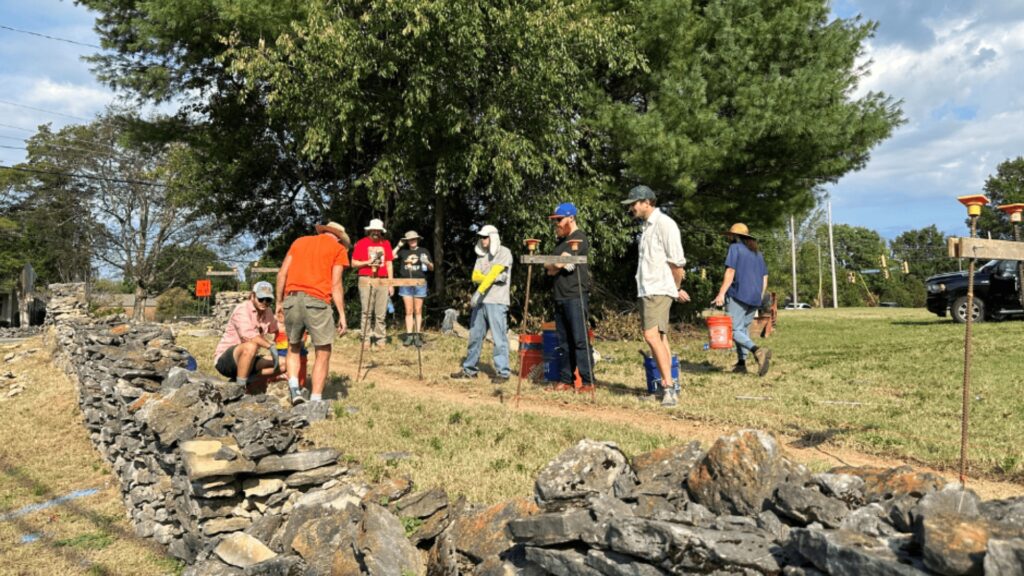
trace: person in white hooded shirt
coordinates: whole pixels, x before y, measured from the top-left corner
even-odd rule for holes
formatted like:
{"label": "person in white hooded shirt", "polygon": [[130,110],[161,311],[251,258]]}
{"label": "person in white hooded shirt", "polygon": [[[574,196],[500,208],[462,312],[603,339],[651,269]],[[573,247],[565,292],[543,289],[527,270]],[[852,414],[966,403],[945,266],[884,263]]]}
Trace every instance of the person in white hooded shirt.
{"label": "person in white hooded shirt", "polygon": [[472,275],[473,283],[478,285],[470,300],[472,310],[467,354],[459,371],[451,375],[452,378],[463,379],[475,378],[479,371],[477,366],[482,350],[484,338],[489,328],[494,341],[494,382],[504,382],[510,378],[509,353],[507,330],[507,314],[510,301],[509,282],[513,260],[510,250],[502,246],[497,229],[491,225],[485,225],[477,232],[478,238],[475,248],[477,256]]}

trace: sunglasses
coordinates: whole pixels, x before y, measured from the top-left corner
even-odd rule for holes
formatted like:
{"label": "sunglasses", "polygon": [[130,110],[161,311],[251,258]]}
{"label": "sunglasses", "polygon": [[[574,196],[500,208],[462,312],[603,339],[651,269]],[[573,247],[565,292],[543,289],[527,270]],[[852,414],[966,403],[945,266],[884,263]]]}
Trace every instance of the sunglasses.
{"label": "sunglasses", "polygon": [[263,298],[258,298],[258,301],[265,304],[269,304],[273,302],[273,298],[267,297]]}

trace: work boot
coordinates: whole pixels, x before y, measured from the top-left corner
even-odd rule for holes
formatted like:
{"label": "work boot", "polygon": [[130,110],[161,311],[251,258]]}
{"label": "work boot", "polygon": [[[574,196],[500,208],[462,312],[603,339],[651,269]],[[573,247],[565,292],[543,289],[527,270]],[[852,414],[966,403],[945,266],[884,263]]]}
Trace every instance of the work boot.
{"label": "work boot", "polygon": [[509,375],[505,375],[495,374],[491,379],[492,383],[497,385],[505,383],[509,381],[510,377]]}
{"label": "work boot", "polygon": [[677,393],[675,388],[669,388],[664,391],[664,395],[661,403],[662,407],[673,407],[677,405],[678,400]]}
{"label": "work boot", "polygon": [[766,375],[769,370],[772,353],[770,349],[761,347],[753,353],[759,367],[758,376],[762,377]]}
{"label": "work boot", "polygon": [[579,387],[575,389],[576,394],[591,393],[595,391],[595,384],[591,383],[583,384]]}
{"label": "work boot", "polygon": [[747,374],[748,370],[745,363],[738,363],[732,368],[731,372],[737,374]]}
{"label": "work boot", "polygon": [[475,379],[476,375],[470,374],[463,370],[460,370],[451,374],[449,378],[456,379]]}
{"label": "work boot", "polygon": [[424,343],[423,333],[417,333],[413,335],[413,344],[417,347],[423,347]]}
{"label": "work boot", "polygon": [[411,346],[414,342],[414,335],[410,333],[404,333],[400,338],[402,345],[406,347]]}

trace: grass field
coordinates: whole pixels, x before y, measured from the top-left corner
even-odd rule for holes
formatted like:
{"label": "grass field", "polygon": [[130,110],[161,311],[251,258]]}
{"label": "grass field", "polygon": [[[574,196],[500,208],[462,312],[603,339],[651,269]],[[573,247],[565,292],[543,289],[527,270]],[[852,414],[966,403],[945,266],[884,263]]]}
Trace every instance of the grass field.
{"label": "grass field", "polygon": [[[964,328],[919,309],[872,309],[782,311],[777,332],[763,343],[775,351],[772,372],[765,378],[727,373],[735,360],[732,351],[703,351],[705,336],[700,330],[672,337],[673,351],[681,355],[684,387],[679,407],[667,411],[674,417],[721,428],[755,427],[778,432],[813,445],[834,446],[944,469],[956,469],[959,453]],[[424,353],[424,373],[432,392],[425,394],[385,384],[418,376],[415,351],[394,345],[376,354],[376,364],[363,383],[348,384],[337,408],[338,419],[316,426],[310,436],[318,442],[335,446],[363,462],[372,475],[408,473],[422,486],[440,485],[478,501],[492,502],[511,495],[529,495],[537,469],[582,436],[615,441],[629,454],[679,442],[648,423],[664,416],[665,410],[643,398],[645,389],[639,341],[603,341],[599,329],[596,347],[605,359],[597,365],[598,380],[604,384],[594,400],[597,409],[624,415],[636,425],[572,417],[572,408],[590,398],[567,396],[565,415],[554,416],[515,412],[506,405],[515,383],[504,386],[505,407],[499,404],[494,388],[483,378],[470,382],[449,380],[445,375],[458,368],[465,341],[433,334]],[[1024,480],[1024,403],[1019,342],[1024,338],[1024,321],[976,324],[973,368],[970,459],[972,475],[1017,482]],[[337,342],[336,353],[350,375],[358,354],[358,341],[347,336]],[[216,338],[181,338],[179,342],[197,352],[206,370]],[[539,386],[526,385],[524,398],[550,398]],[[391,451],[409,452],[411,458],[386,461],[379,454]],[[487,400],[470,405],[456,400],[461,397]],[[482,357],[489,363],[489,346]]]}
{"label": "grass field", "polygon": [[82,490],[98,489],[94,494],[0,522],[0,575],[25,575],[84,574],[93,575],[179,574],[183,565],[165,555],[155,543],[136,537],[127,519],[116,479],[90,442],[79,412],[73,383],[52,365],[49,354],[42,349],[41,338],[34,338],[17,346],[0,345],[0,358],[8,352],[36,348],[41,351],[9,364],[0,364],[0,372],[12,371],[27,383],[25,391],[0,403],[0,515],[16,511]]}

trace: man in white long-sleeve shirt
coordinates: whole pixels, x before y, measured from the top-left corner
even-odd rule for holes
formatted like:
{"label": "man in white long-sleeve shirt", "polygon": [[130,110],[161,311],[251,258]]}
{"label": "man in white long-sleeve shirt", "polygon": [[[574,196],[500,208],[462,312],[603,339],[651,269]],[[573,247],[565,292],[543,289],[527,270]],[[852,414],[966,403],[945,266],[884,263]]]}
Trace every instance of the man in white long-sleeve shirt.
{"label": "man in white long-sleeve shirt", "polygon": [[679,384],[673,381],[671,370],[671,353],[667,336],[672,301],[688,302],[691,297],[680,287],[685,275],[684,268],[686,262],[678,224],[656,207],[657,196],[649,187],[642,185],[633,188],[622,204],[628,205],[632,215],[643,221],[643,229],[639,244],[639,258],[636,279],[641,311],[643,334],[658,367],[664,392],[662,405],[668,407],[675,406],[678,400]]}

